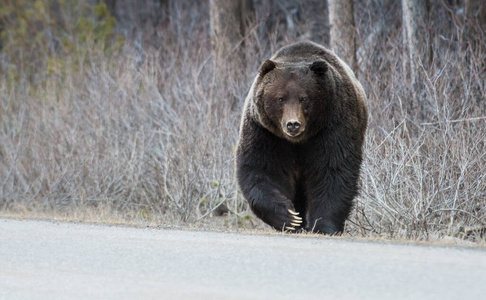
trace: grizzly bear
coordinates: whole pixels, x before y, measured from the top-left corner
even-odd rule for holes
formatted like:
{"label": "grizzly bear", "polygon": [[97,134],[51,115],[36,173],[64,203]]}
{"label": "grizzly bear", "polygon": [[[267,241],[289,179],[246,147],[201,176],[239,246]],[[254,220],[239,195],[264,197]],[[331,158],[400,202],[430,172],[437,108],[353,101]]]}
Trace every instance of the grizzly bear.
{"label": "grizzly bear", "polygon": [[357,195],[363,143],[367,122],[367,108],[364,90],[349,67],[331,51],[315,43],[307,41],[293,44],[282,48],[272,57],[262,63],[244,104],[236,156],[236,174],[239,187],[254,213],[266,223],[278,230],[294,232],[306,231],[333,235],[341,233],[353,205],[353,198]]}

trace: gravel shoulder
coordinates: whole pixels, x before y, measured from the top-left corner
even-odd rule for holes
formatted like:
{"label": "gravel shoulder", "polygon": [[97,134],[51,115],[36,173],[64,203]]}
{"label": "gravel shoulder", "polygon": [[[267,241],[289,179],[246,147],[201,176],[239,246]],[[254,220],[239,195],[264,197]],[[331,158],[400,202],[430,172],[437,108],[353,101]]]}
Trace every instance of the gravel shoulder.
{"label": "gravel shoulder", "polygon": [[261,235],[175,230],[27,220],[0,219],[0,299],[87,298],[117,299],[124,298],[183,299],[188,298],[209,299],[299,299],[304,297],[313,299],[330,297],[344,299],[481,299],[486,293],[486,249],[479,247],[456,247],[376,242],[324,237],[301,237],[289,235]]}

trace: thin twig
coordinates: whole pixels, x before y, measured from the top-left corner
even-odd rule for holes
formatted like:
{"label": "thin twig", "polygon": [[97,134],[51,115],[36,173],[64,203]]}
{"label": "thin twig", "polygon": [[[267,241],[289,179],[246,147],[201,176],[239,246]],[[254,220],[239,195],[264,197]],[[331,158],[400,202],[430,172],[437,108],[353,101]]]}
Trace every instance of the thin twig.
{"label": "thin twig", "polygon": [[421,123],[420,125],[425,126],[433,125],[446,124],[462,122],[471,121],[486,120],[486,116],[483,117],[467,118],[463,119],[451,120],[449,120],[438,122],[425,123]]}

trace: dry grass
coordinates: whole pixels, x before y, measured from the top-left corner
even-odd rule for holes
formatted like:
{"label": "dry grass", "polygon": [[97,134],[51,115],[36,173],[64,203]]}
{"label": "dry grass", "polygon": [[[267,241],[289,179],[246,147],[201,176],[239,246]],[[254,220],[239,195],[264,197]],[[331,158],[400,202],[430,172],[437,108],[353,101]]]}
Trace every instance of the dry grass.
{"label": "dry grass", "polygon": [[[314,25],[305,18],[291,32],[277,25],[269,35],[257,25],[244,43],[251,45],[246,66],[233,66],[231,56],[223,62],[214,61],[210,48],[207,3],[192,7],[181,1],[179,15],[171,21],[171,30],[145,31],[147,36],[137,40],[129,38],[120,53],[108,57],[96,51],[85,53],[86,63],[70,67],[67,73],[45,74],[41,85],[34,85],[25,73],[14,83],[0,72],[0,210],[3,215],[38,216],[61,216],[66,219],[149,224],[196,224],[213,223],[222,228],[264,228],[260,221],[255,220],[236,188],[233,159],[242,102],[260,62],[283,44],[303,38]],[[480,239],[486,225],[486,89],[485,85],[486,33],[479,28],[472,34],[466,34],[464,22],[453,21],[444,9],[430,26],[434,63],[423,71],[426,79],[424,101],[429,108],[425,119],[417,117],[417,112],[410,110],[412,90],[401,64],[403,54],[399,13],[394,4],[379,13],[369,2],[356,9],[370,13],[357,16],[358,37],[361,59],[358,75],[369,95],[370,123],[362,172],[361,194],[346,229],[349,236],[372,236],[399,239],[428,240],[450,235]],[[220,208],[227,208],[229,215],[217,221]],[[142,42],[156,39],[158,43]]]}

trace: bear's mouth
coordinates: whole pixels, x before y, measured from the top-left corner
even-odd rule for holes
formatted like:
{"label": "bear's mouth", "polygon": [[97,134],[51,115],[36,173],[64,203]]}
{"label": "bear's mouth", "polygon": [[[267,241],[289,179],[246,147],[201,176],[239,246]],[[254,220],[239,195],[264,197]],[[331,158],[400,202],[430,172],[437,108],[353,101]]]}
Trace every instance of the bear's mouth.
{"label": "bear's mouth", "polygon": [[289,132],[285,130],[284,129],[284,133],[288,136],[294,138],[299,136],[305,131],[293,132]]}
{"label": "bear's mouth", "polygon": [[294,131],[287,130],[284,126],[283,130],[284,134],[289,138],[290,138],[294,139],[299,137],[302,136],[305,131],[305,128],[301,128],[298,130],[292,130]]}

